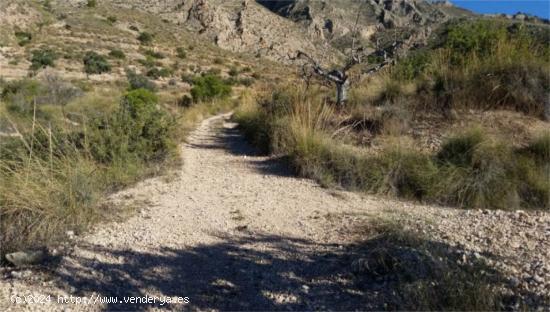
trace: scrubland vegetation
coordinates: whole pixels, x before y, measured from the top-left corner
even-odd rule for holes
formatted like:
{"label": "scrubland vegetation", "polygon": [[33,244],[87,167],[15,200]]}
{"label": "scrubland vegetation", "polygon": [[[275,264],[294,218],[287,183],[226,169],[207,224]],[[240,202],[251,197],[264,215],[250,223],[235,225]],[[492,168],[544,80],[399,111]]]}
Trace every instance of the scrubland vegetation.
{"label": "scrubland vegetation", "polygon": [[[1,101],[2,123],[15,132],[0,141],[0,195],[2,239],[2,252],[42,246],[64,237],[67,230],[81,232],[96,221],[116,219],[117,213],[103,201],[105,196],[146,176],[159,173],[179,161],[176,145],[192,127],[204,116],[223,110],[230,110],[235,100],[217,98],[213,99],[207,95],[201,98],[200,105],[189,105],[185,109],[167,105],[160,100],[153,83],[143,76],[129,71],[127,89],[97,85],[85,92],[75,85],[51,74],[47,74],[44,79],[28,79],[4,82],[1,87]],[[93,72],[102,68],[102,59],[92,52],[85,56]],[[205,88],[213,88],[208,81],[201,85]],[[222,84],[227,93],[231,88]]]}
{"label": "scrubland vegetation", "polygon": [[385,219],[377,219],[372,225],[369,232],[371,239],[367,240],[364,246],[364,257],[357,260],[354,264],[355,269],[359,274],[360,278],[374,280],[381,277],[385,277],[395,290],[388,299],[391,303],[386,308],[395,310],[450,311],[494,311],[501,310],[507,299],[496,290],[503,277],[498,274],[482,259],[469,263],[463,263],[456,251],[443,244],[433,241],[430,237],[406,227],[397,220]]}
{"label": "scrubland vegetation", "polygon": [[[545,118],[549,81],[548,47],[531,30],[519,25],[507,25],[496,22],[480,21],[473,23],[455,23],[448,25],[430,48],[414,53],[378,77],[365,79],[356,85],[347,107],[338,110],[331,103],[331,94],[322,88],[283,86],[274,91],[268,90],[256,104],[241,108],[235,117],[249,138],[267,152],[289,156],[292,164],[299,173],[315,178],[326,185],[338,185],[346,188],[462,207],[512,209],[525,208],[550,209],[550,134],[543,128],[526,132],[527,142],[516,142],[500,134],[507,126],[484,125],[481,119],[464,125],[461,119],[470,115],[511,111],[530,118],[536,123]],[[433,146],[425,146],[420,142],[429,134],[418,132],[419,125],[432,123],[433,133],[441,142]]]}

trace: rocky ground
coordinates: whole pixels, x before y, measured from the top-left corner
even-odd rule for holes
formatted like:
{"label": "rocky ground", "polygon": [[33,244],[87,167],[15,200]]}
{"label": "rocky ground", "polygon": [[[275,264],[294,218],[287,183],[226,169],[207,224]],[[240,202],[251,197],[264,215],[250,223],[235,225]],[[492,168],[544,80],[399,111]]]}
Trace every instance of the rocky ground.
{"label": "rocky ground", "polygon": [[[354,267],[369,238],[365,229],[382,217],[414,230],[460,254],[456,261],[465,263],[482,257],[504,276],[503,290],[518,298],[517,304],[505,308],[519,309],[521,301],[532,309],[548,309],[548,294],[550,290],[550,214],[544,212],[464,210],[405,203],[382,198],[325,189],[310,180],[295,178],[281,160],[256,155],[225,115],[205,120],[182,148],[183,166],[171,179],[160,177],[145,181],[133,188],[114,195],[111,200],[113,209],[122,205],[138,207],[139,212],[127,220],[100,225],[90,234],[68,233],[68,244],[50,249],[47,263],[37,267],[2,268],[0,280],[0,309],[6,311],[33,310],[179,310],[183,308],[194,310],[361,310],[388,308],[385,294],[392,291],[375,280],[368,283],[358,282]],[[126,297],[182,297],[180,303],[124,303]],[[93,303],[63,303],[58,298],[70,299],[90,297]],[[93,302],[103,297],[116,298],[119,302]],[[29,298],[44,299],[39,303],[29,303]]]}

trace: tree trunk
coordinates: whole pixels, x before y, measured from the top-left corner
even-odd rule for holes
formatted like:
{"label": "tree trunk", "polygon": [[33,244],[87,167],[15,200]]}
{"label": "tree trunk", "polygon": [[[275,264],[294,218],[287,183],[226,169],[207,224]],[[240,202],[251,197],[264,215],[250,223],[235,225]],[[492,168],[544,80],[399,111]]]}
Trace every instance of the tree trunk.
{"label": "tree trunk", "polygon": [[337,83],[336,82],[337,92],[336,97],[336,101],[337,105],[343,106],[347,100],[348,98],[349,82],[347,79],[343,81],[345,82]]}

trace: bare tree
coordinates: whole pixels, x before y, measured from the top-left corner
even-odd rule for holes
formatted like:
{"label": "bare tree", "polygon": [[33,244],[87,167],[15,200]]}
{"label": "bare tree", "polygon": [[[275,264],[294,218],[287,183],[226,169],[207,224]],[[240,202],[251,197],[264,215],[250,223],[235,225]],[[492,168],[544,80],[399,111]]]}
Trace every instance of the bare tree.
{"label": "bare tree", "polygon": [[379,48],[377,43],[376,50],[368,55],[362,47],[355,48],[356,42],[357,30],[361,8],[359,8],[352,36],[352,40],[350,54],[343,66],[339,69],[328,70],[322,67],[320,63],[303,51],[298,51],[295,59],[305,59],[307,64],[311,65],[314,73],[329,82],[335,84],[336,88],[336,101],[337,105],[344,105],[348,98],[348,92],[350,85],[348,71],[358,64],[364,63],[366,60],[374,58],[384,60],[377,63],[366,71],[366,74],[371,74],[377,72],[385,66],[394,62],[394,56],[403,43],[396,40],[393,44],[385,48]]}

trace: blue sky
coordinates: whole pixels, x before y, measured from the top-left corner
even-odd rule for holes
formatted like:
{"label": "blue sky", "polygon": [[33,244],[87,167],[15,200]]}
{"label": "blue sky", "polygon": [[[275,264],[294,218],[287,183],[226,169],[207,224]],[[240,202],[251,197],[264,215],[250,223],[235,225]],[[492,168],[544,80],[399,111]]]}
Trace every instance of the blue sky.
{"label": "blue sky", "polygon": [[514,14],[519,11],[527,13],[548,19],[550,18],[550,0],[506,0],[502,1],[496,0],[450,0],[457,6],[462,7],[478,13],[499,13]]}

